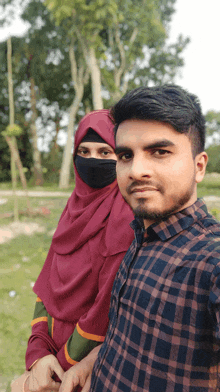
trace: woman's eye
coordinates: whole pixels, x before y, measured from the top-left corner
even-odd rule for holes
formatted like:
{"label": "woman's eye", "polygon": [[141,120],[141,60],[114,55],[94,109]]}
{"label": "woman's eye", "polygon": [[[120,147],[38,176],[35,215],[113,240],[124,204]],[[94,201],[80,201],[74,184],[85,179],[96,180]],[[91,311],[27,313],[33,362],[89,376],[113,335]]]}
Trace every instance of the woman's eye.
{"label": "woman's eye", "polygon": [[108,151],[104,151],[101,153],[105,156],[109,155],[111,153]]}
{"label": "woman's eye", "polygon": [[79,150],[79,153],[83,155],[85,155],[89,152],[86,150]]}

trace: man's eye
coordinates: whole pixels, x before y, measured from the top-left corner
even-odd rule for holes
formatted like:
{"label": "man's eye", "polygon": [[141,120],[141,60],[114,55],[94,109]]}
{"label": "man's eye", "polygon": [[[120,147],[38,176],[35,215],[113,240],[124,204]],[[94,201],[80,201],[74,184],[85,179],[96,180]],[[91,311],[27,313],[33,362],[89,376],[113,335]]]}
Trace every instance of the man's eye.
{"label": "man's eye", "polygon": [[119,154],[118,158],[120,159],[118,160],[125,161],[123,162],[130,160],[132,158],[132,154],[130,153],[121,153],[123,154]]}
{"label": "man's eye", "polygon": [[79,150],[79,153],[83,155],[85,155],[89,152],[86,150]]}
{"label": "man's eye", "polygon": [[153,153],[155,156],[162,156],[170,154],[170,151],[162,149],[156,149],[158,150],[154,150]]}
{"label": "man's eye", "polygon": [[111,153],[108,151],[102,151],[102,154],[105,156],[109,155]]}

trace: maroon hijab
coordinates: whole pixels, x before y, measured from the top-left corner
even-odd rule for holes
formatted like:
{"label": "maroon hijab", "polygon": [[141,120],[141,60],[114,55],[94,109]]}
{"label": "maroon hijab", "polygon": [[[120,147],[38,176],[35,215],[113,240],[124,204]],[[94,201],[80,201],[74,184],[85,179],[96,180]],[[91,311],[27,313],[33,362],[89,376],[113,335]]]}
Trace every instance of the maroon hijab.
{"label": "maroon hijab", "polygon": [[[43,268],[34,287],[34,291],[42,300],[48,312],[51,316],[64,321],[77,322],[88,310],[92,306],[92,302],[98,292],[94,293],[95,289],[95,281],[91,287],[91,281],[98,278],[96,272],[102,268],[103,260],[109,259],[116,260],[119,266],[125,253],[133,240],[134,234],[129,224],[133,219],[133,213],[120,194],[116,179],[112,184],[100,189],[93,189],[83,182],[75,169],[76,186],[62,214],[56,231],[53,237],[51,247]],[[74,157],[81,141],[90,127],[103,138],[105,142],[114,148],[113,124],[109,116],[108,110],[92,111],[82,119],[75,135]],[[115,274],[114,268],[111,274]]]}

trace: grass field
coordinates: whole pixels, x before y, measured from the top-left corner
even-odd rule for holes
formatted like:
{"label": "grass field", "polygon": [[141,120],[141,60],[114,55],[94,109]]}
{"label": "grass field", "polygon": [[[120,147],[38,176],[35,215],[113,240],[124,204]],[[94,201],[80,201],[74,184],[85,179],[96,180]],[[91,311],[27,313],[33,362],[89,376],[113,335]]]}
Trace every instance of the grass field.
{"label": "grass field", "polygon": [[220,198],[220,174],[216,173],[208,173],[200,184],[198,184],[198,196],[201,197],[209,195],[219,196]]}
{"label": "grass field", "polygon": [[[35,217],[34,221],[40,225],[46,231],[29,236],[21,235],[8,242],[0,245],[0,273],[1,277],[0,290],[0,392],[4,390],[5,385],[16,375],[21,374],[24,370],[24,359],[27,341],[31,331],[30,324],[32,318],[35,301],[35,295],[32,291],[32,287],[41,269],[47,254],[51,241],[52,236],[51,231],[56,228],[57,223],[61,213],[66,203],[66,198],[63,197],[59,198],[31,198],[31,208],[47,207],[51,211],[50,215],[45,217],[41,216]],[[201,197],[210,195],[220,197],[220,175],[207,175],[203,182],[198,188],[198,196]],[[7,197],[8,203],[0,206],[0,213],[13,211],[13,201],[12,197]],[[208,204],[210,210],[220,219],[220,201],[215,204]],[[25,200],[22,196],[19,200],[19,210],[25,210],[26,204]],[[0,219],[0,227],[11,223],[12,219]],[[26,222],[33,221],[33,217],[21,216],[21,222]],[[47,185],[43,190],[51,190],[57,191],[59,187]],[[0,184],[0,189],[10,189],[9,184]],[[34,190],[42,190],[43,189],[38,187]],[[72,188],[68,188],[69,192]]]}
{"label": "grass field", "polygon": [[[21,374],[24,370],[24,359],[27,342],[31,330],[30,325],[32,318],[36,296],[32,291],[32,287],[41,269],[47,254],[51,241],[52,236],[51,231],[56,228],[58,220],[66,203],[66,198],[31,198],[31,208],[38,208],[43,206],[47,208],[51,211],[50,215],[45,217],[41,216],[35,217],[33,221],[37,223],[46,231],[29,236],[21,235],[8,242],[0,245],[0,274],[1,278],[0,283],[0,392],[1,390],[1,377],[6,382],[15,375]],[[13,202],[12,198],[8,198],[8,203],[0,206],[0,214],[4,212],[13,210]],[[19,198],[19,210],[25,210],[25,198]],[[1,227],[12,222],[12,219],[1,219],[0,222]],[[27,223],[33,219],[21,215],[20,220]]]}

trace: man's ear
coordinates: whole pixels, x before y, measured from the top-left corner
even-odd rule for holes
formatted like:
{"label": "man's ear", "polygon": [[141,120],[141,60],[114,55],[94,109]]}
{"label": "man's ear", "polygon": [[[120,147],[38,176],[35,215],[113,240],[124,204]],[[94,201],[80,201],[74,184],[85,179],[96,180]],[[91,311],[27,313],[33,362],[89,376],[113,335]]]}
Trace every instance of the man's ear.
{"label": "man's ear", "polygon": [[195,157],[195,161],[196,177],[196,183],[200,183],[203,179],[205,174],[206,168],[208,161],[208,156],[206,152],[204,151],[200,153]]}

